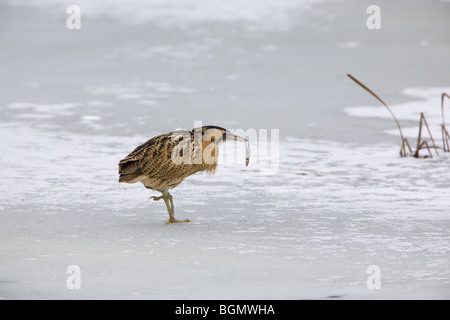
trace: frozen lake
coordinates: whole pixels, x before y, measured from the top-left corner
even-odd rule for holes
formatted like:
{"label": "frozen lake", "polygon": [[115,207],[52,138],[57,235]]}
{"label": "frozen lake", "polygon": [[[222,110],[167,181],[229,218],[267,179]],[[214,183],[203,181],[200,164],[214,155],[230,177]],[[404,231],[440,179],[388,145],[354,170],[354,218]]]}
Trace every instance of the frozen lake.
{"label": "frozen lake", "polygon": [[[382,299],[450,299],[450,200],[449,153],[430,159],[400,158],[398,130],[386,109],[345,76],[350,72],[364,82],[392,107],[411,142],[415,143],[420,112],[425,112],[438,146],[442,144],[440,133],[440,93],[450,91],[449,1],[395,1],[381,1],[382,30],[367,30],[366,25],[368,1],[337,3],[302,0],[246,0],[246,11],[236,2],[188,0],[183,7],[176,1],[136,1],[125,7],[118,1],[77,1],[82,11],[81,30],[67,30],[65,10],[69,4],[49,0],[27,4],[10,1],[0,3],[0,87],[0,166],[4,169],[0,186],[0,299]],[[279,135],[278,153],[264,157],[258,145],[261,135],[252,144],[253,156],[248,167],[244,166],[243,145],[237,145],[237,161],[222,159],[216,175],[196,174],[172,191],[178,219],[191,219],[192,223],[165,225],[168,216],[163,202],[146,201],[153,194],[140,185],[118,184],[117,162],[148,138],[181,127],[192,129],[196,120],[232,129],[277,131]],[[68,290],[66,268],[74,265],[80,267],[80,289]],[[369,266],[379,267],[381,289],[368,289]],[[419,14],[429,27],[411,24],[410,15]]]}

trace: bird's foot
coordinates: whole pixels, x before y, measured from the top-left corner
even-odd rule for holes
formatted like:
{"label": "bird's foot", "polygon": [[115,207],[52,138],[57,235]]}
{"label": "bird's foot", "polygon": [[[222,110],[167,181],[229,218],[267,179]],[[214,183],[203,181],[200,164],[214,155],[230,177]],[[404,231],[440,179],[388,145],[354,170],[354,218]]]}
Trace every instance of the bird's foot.
{"label": "bird's foot", "polygon": [[191,222],[191,220],[187,219],[183,220],[179,220],[170,218],[166,223],[166,224],[177,223]]}
{"label": "bird's foot", "polygon": [[152,196],[148,198],[148,200],[153,199],[154,201],[158,201],[164,198],[163,196],[155,197],[157,196]]}

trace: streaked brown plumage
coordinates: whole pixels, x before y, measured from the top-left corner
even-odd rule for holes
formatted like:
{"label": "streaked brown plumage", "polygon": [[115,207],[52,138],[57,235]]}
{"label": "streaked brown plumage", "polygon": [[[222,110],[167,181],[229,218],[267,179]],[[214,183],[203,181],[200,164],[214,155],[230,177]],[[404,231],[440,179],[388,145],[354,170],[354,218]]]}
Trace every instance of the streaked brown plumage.
{"label": "streaked brown plumage", "polygon": [[[204,126],[191,131],[179,130],[152,138],[139,146],[119,163],[119,182],[133,183],[141,181],[146,188],[162,192],[162,197],[150,197],[156,201],[164,198],[170,217],[168,223],[177,222],[189,222],[189,220],[182,221],[175,219],[173,203],[169,190],[176,187],[185,179],[191,175],[201,171],[206,171],[213,174],[217,166],[219,146],[227,140],[246,142],[248,147],[248,141],[223,128],[212,126]],[[249,150],[246,157],[249,158]]]}

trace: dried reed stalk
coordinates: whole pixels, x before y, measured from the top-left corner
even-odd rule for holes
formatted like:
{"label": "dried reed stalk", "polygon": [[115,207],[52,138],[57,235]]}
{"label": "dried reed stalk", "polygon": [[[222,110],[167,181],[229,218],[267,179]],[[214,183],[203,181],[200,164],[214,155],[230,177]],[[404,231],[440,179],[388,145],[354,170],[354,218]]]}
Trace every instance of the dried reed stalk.
{"label": "dried reed stalk", "polygon": [[441,102],[441,106],[442,122],[441,129],[443,142],[443,146],[444,152],[450,152],[450,144],[449,139],[450,141],[450,135],[447,130],[445,125],[444,110],[444,98],[446,97],[450,99],[450,96],[446,93],[442,93]]}
{"label": "dried reed stalk", "polygon": [[423,124],[425,124],[429,136],[432,142],[432,147],[435,151],[437,156],[439,156],[439,154],[437,150],[437,147],[433,138],[428,124],[425,117],[424,113],[422,112],[420,117],[419,132],[416,151],[414,153],[414,157],[418,158],[419,157],[419,153],[421,149],[427,148],[430,157],[434,157],[432,155],[431,149],[427,141],[422,141]]}
{"label": "dried reed stalk", "polygon": [[400,153],[401,157],[405,157],[412,154],[412,150],[410,145],[408,141],[404,136],[399,122],[392,111],[389,107],[382,99],[366,86],[350,74],[346,75],[372,95],[385,106],[392,116],[397,125],[402,141]]}

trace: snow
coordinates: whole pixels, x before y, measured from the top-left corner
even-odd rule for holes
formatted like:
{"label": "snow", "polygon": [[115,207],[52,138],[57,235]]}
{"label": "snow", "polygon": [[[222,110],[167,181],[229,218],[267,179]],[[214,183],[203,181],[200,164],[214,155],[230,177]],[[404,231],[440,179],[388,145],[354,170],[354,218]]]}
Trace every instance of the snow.
{"label": "snow", "polygon": [[[0,33],[1,96],[0,101],[0,163],[0,299],[411,299],[450,298],[450,276],[449,153],[432,158],[400,158],[396,126],[385,109],[373,100],[344,76],[349,72],[371,81],[373,89],[390,104],[412,142],[417,135],[419,115],[423,110],[439,145],[440,93],[448,92],[449,74],[445,72],[449,55],[447,2],[399,1],[394,5],[382,0],[381,7],[389,5],[380,32],[365,29],[366,9],[349,2],[331,3],[305,0],[157,1],[79,1],[73,2],[47,1],[5,1],[0,14],[7,32]],[[191,223],[165,225],[168,216],[164,203],[147,199],[160,194],[145,189],[141,184],[118,184],[117,162],[150,137],[181,127],[191,129],[197,120],[231,129],[254,130],[250,139],[252,154],[248,168],[245,164],[245,143],[226,143],[221,149],[220,163],[216,175],[198,174],[189,178],[172,191],[177,219],[191,219]],[[82,30],[68,30],[65,24],[67,4],[79,4],[82,11]],[[367,288],[368,266],[379,266],[381,273],[381,290]],[[68,266],[79,266],[81,289],[68,289]],[[265,149],[262,129],[279,137]],[[411,23],[411,15],[420,14],[427,28]]]}
{"label": "snow", "polygon": [[[441,139],[442,109],[441,104],[442,94],[450,92],[450,87],[435,87],[431,88],[410,88],[404,89],[402,93],[407,97],[413,101],[392,105],[388,105],[402,126],[402,130],[406,137],[411,138],[418,138],[420,115],[423,112],[434,138]],[[351,116],[359,117],[382,118],[392,118],[391,114],[381,103],[380,106],[371,106],[349,107],[343,109]],[[446,98],[444,100],[444,121],[445,119],[445,114],[449,112],[450,100]],[[398,129],[385,131],[393,135],[399,135]],[[409,126],[411,121],[416,122],[415,126]],[[408,127],[401,123],[408,120]],[[428,132],[423,136],[428,138]],[[394,119],[392,120],[395,128]]]}
{"label": "snow", "polygon": [[[225,1],[219,0],[135,0],[126,2],[115,0],[98,0],[94,1],[82,0],[76,0],[76,5],[80,7],[81,13],[89,17],[107,16],[118,19],[125,23],[130,24],[156,23],[164,27],[176,27],[187,28],[193,24],[204,23],[219,23],[240,22],[246,24],[252,30],[269,30],[284,31],[299,23],[293,13],[304,12],[312,9],[313,4],[319,3],[319,0],[229,0]],[[55,0],[33,1],[20,1],[9,1],[14,5],[25,5],[46,6],[55,12],[75,3],[69,0],[59,1]]]}
{"label": "snow", "polygon": [[[434,285],[436,295],[450,285],[448,241],[449,205],[448,156],[431,159],[400,158],[394,145],[359,147],[326,141],[316,142],[291,138],[280,145],[280,171],[274,175],[261,175],[256,158],[247,169],[242,163],[221,165],[216,175],[196,174],[173,191],[177,218],[190,218],[193,223],[165,225],[167,214],[162,203],[145,200],[152,194],[140,185],[117,184],[116,163],[145,137],[78,136],[27,128],[18,129],[11,135],[11,126],[1,125],[1,147],[10,156],[1,158],[0,165],[6,169],[0,191],[2,215],[0,238],[2,244],[2,295],[10,297],[81,298],[161,298],[165,299],[218,298],[294,299],[319,298],[336,295],[348,298],[379,296],[366,288],[366,268],[373,264],[379,265],[383,274],[383,296],[400,297],[398,287],[402,286],[401,297],[405,297],[405,290],[423,281]],[[80,266],[82,288],[78,293],[67,289],[65,269],[70,265]],[[407,296],[416,297],[412,290]]]}

